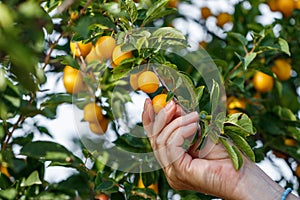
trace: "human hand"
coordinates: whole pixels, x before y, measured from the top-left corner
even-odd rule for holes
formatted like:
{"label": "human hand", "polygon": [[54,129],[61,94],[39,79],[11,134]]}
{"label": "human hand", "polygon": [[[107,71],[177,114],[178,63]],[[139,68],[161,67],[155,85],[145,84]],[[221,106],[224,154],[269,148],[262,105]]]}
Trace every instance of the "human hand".
{"label": "human hand", "polygon": [[198,113],[194,112],[187,114],[183,114],[179,105],[177,105],[172,101],[168,103],[166,107],[155,116],[152,105],[151,100],[147,99],[144,106],[144,111],[142,117],[145,130],[149,139],[155,155],[162,168],[171,187],[178,190],[192,190],[228,199],[274,199],[282,194],[283,189],[272,180],[252,162],[245,158],[243,167],[238,171],[235,170],[228,154],[221,144],[214,144],[209,139],[204,148],[209,148],[209,152],[204,157],[200,158],[190,154],[182,147],[184,140],[192,137],[197,130],[198,124]]}

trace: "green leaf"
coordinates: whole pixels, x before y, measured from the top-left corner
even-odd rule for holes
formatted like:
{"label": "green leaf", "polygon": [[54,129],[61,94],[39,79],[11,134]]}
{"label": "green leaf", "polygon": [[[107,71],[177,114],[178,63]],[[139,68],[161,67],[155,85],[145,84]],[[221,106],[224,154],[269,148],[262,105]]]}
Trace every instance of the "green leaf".
{"label": "green leaf", "polygon": [[1,28],[7,29],[11,29],[14,23],[14,17],[13,13],[14,13],[9,7],[4,4],[6,3],[1,3],[0,6],[0,20]]}
{"label": "green leaf", "polygon": [[142,150],[146,150],[145,147],[146,147],[145,143],[146,138],[142,138],[136,137],[130,134],[123,134],[122,136],[118,137],[118,139],[114,141],[114,144],[116,144],[116,146],[126,150],[128,151],[135,152],[141,152]]}
{"label": "green leaf", "polygon": [[242,167],[243,163],[243,158],[241,154],[241,153],[237,147],[233,145],[232,147],[236,154],[238,158],[238,164],[239,168],[237,169],[240,169]]}
{"label": "green leaf", "polygon": [[163,27],[161,28],[160,28],[156,30],[152,33],[151,37],[167,39],[177,39],[184,40],[186,39],[184,35],[178,30],[174,28],[170,27]]}
{"label": "green leaf", "polygon": [[220,99],[220,89],[218,83],[214,80],[213,79],[213,83],[210,95],[211,107],[211,113],[214,113],[217,109],[220,101],[219,97]]}
{"label": "green leaf", "polygon": [[52,94],[48,96],[47,100],[44,101],[41,105],[42,109],[44,107],[55,107],[63,103],[71,103],[69,104],[73,103],[73,99],[72,95],[67,94],[63,93],[58,93],[56,94]]}
{"label": "green leaf", "polygon": [[167,95],[166,101],[169,102],[172,98],[173,100],[174,95],[175,94],[171,91],[170,90],[167,94]]}
{"label": "green leaf", "polygon": [[224,128],[226,132],[226,129],[230,129],[232,131],[239,133],[244,137],[255,134],[255,128],[254,128],[251,120],[246,114],[242,113],[234,113],[236,114],[229,115],[227,120],[224,123]]}
{"label": "green leaf", "polygon": [[40,6],[38,2],[30,1],[26,1],[28,2],[25,2],[19,5],[18,10],[20,13],[29,18],[40,17],[42,17],[44,13]]}
{"label": "green leaf", "polygon": [[138,39],[137,38],[136,45],[135,46],[138,51],[139,52],[140,52],[144,44],[146,49],[147,47],[148,49],[148,44],[147,37],[145,36],[143,37],[142,37]]}
{"label": "green leaf", "polygon": [[235,52],[235,53],[242,63],[245,70],[247,70],[248,67],[255,58],[256,58],[257,54],[257,53],[254,52],[252,53],[247,54],[245,57],[240,56],[240,55]]}
{"label": "green leaf", "polygon": [[244,46],[246,46],[248,43],[248,41],[242,34],[233,32],[229,32],[228,35],[229,36],[230,36],[236,39]]}
{"label": "green leaf", "polygon": [[144,20],[143,24],[146,24],[150,22],[163,17],[177,12],[177,9],[171,8],[165,8],[165,9],[158,12],[155,15],[149,16],[150,17],[146,19],[148,20]]}
{"label": "green leaf", "polygon": [[285,40],[281,38],[280,39],[279,37],[278,42],[280,46],[280,50],[290,56],[291,56],[290,49],[289,51],[289,46],[286,40]]}
{"label": "green leaf", "polygon": [[[80,196],[82,200],[83,199],[90,199],[91,197],[91,188],[87,186],[89,185],[89,184],[87,176],[89,175],[82,173],[78,173],[80,174],[74,174],[72,175],[68,178],[67,179],[56,184],[50,184],[49,186],[49,190],[47,191],[55,191],[56,195],[59,192],[65,194],[67,194],[73,197],[73,198],[70,199],[76,199],[76,197]],[[59,199],[61,198],[57,197],[58,200],[61,200]]]}
{"label": "green leaf", "polygon": [[8,95],[4,95],[3,97],[8,101],[15,107],[19,107],[21,103],[21,99],[18,97],[16,97]]}
{"label": "green leaf", "polygon": [[153,172],[148,172],[146,173],[141,173],[139,177],[140,178],[141,178],[143,183],[146,188],[150,185],[157,182],[157,174]]}
{"label": "green leaf", "polygon": [[0,138],[1,142],[2,140],[5,135],[5,130],[2,124],[0,124]]}
{"label": "green leaf", "polygon": [[72,56],[68,55],[64,56],[61,56],[61,64],[66,65],[72,66],[72,67],[76,69],[80,69],[80,65],[78,63]]}
{"label": "green leaf", "polygon": [[257,53],[253,52],[254,53],[247,54],[243,61],[243,65],[245,70],[247,70],[247,69],[250,64],[256,57]]}
{"label": "green leaf", "polygon": [[143,22],[143,24],[146,24],[152,20],[156,18],[157,14],[158,16],[159,14],[164,7],[168,2],[170,0],[159,0],[157,1],[150,7],[146,13],[146,16]]}
{"label": "green leaf", "polygon": [[203,95],[204,90],[205,86],[199,86],[198,88],[197,86],[195,93],[196,91],[196,95],[199,102],[200,101]]}
{"label": "green leaf", "polygon": [[41,200],[50,200],[48,199],[55,200],[67,200],[72,199],[69,195],[65,194],[61,194],[56,191],[57,192],[42,192],[36,197],[34,198]]}
{"label": "green leaf", "polygon": [[255,162],[255,155],[252,149],[246,140],[241,136],[235,132],[229,130],[225,132],[225,136],[226,134],[240,150],[254,162]]}
{"label": "green leaf", "polygon": [[12,184],[12,183],[9,177],[8,178],[5,174],[1,173],[0,174],[0,190],[3,189],[8,189]]}
{"label": "green leaf", "polygon": [[0,92],[1,92],[5,91],[7,86],[7,82],[5,77],[5,73],[4,69],[1,69],[0,67]]}
{"label": "green leaf", "polygon": [[0,190],[0,197],[10,200],[16,199],[17,194],[17,190],[14,188],[8,188],[10,189]]}
{"label": "green leaf", "polygon": [[137,9],[133,0],[126,0],[125,2],[125,6],[127,11],[129,14],[131,22],[133,23],[137,20],[138,14]]}
{"label": "green leaf", "polygon": [[24,135],[20,137],[13,138],[14,145],[15,144],[17,144],[23,146],[32,141],[34,136],[34,135],[35,134],[31,133],[25,136]]}
{"label": "green leaf", "polygon": [[95,190],[106,191],[113,191],[117,192],[117,188],[116,183],[112,180],[105,180],[107,181],[103,181],[98,185],[96,186]]}
{"label": "green leaf", "polygon": [[42,184],[42,183],[39,177],[38,171],[35,171],[31,173],[28,178],[21,183],[21,187],[25,187],[34,185],[38,185]]}
{"label": "green leaf", "polygon": [[101,14],[98,13],[93,16],[94,17],[86,16],[81,17],[76,25],[77,26],[72,26],[72,30],[78,34],[81,38],[82,39],[87,39],[89,36],[89,31],[91,26],[95,24],[99,25],[98,26],[102,25],[104,29],[107,28],[115,29],[115,25],[109,18],[104,16]]}
{"label": "green leaf", "polygon": [[226,139],[222,138],[220,138],[220,140],[227,151],[232,161],[234,167],[237,171],[240,168],[239,163],[239,159],[237,154],[233,147],[228,143]]}
{"label": "green leaf", "polygon": [[297,120],[296,117],[292,111],[288,108],[279,106],[276,106],[273,108],[273,112],[276,113],[279,118],[283,120],[290,121],[295,121]]}
{"label": "green leaf", "polygon": [[8,110],[6,105],[1,101],[0,102],[0,119],[5,120],[8,118]]}
{"label": "green leaf", "polygon": [[97,156],[95,163],[95,167],[96,166],[98,171],[102,171],[105,167],[109,159],[109,153],[108,153],[104,151],[101,155]]}
{"label": "green leaf", "polygon": [[36,142],[31,142],[26,145],[22,148],[20,153],[21,155],[25,155],[31,157],[42,160],[55,161],[61,162],[67,164],[73,163],[78,164],[82,163],[82,161],[61,145],[57,143],[48,141],[34,141]]}

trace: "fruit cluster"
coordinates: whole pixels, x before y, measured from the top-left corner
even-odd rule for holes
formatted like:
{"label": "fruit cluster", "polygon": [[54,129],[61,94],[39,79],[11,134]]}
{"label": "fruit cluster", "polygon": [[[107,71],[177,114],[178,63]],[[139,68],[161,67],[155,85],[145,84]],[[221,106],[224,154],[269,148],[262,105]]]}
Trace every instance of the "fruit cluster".
{"label": "fruit cluster", "polygon": [[[110,36],[101,36],[93,46],[92,42],[85,43],[81,41],[74,42],[70,42],[71,53],[75,57],[83,58],[86,64],[93,62],[103,63],[109,61],[112,68],[115,68],[121,64],[124,59],[132,58],[132,51],[122,51],[121,46],[116,44],[116,40]],[[93,76],[93,74],[88,74],[86,69],[76,69],[71,66],[66,66],[64,69],[63,82],[67,92],[71,94],[77,94],[83,91],[88,91],[88,84],[85,83],[84,77],[89,76]],[[90,130],[96,134],[104,134],[106,131],[109,123],[109,119],[103,115],[101,106],[96,103],[98,102],[92,102],[85,105],[83,110],[84,112],[84,120],[89,123]],[[144,71],[130,75],[130,85],[135,90],[140,90],[148,94],[155,93],[158,89],[160,85],[160,81],[157,75],[152,71]],[[157,94],[152,100],[155,113],[158,113],[167,103],[167,94]]]}
{"label": "fruit cluster", "polygon": [[84,57],[86,62],[89,63],[93,61],[96,61],[103,62],[107,60],[111,60],[111,66],[114,68],[120,65],[123,60],[132,57],[132,52],[130,51],[123,52],[121,48],[121,45],[116,45],[116,41],[113,37],[109,36],[101,36],[96,42],[93,46],[92,42],[84,43],[81,41],[74,42],[70,42],[70,47],[72,54],[76,57],[80,57],[80,56]]}
{"label": "fruit cluster", "polygon": [[[254,89],[257,91],[256,96],[253,97],[255,98],[260,97],[260,93],[265,93],[269,92],[273,89],[274,85],[274,80],[273,76],[272,76],[260,71],[256,71],[254,75],[252,81]],[[292,67],[288,60],[283,58],[276,58],[278,59],[274,60],[273,64],[270,69],[274,74],[275,77],[280,81],[287,81],[291,76],[292,71]],[[230,96],[227,100],[227,108],[228,114],[233,114],[245,110],[246,108],[246,104],[250,102],[245,99],[241,98],[237,98],[233,96]]]}
{"label": "fruit cluster", "polygon": [[[96,42],[94,46],[92,42],[85,43],[82,41],[70,42],[70,47],[73,57],[78,57],[85,62],[85,66],[81,67],[84,69],[77,69],[71,66],[65,66],[63,73],[63,81],[66,91],[70,94],[77,94],[81,92],[89,90],[88,86],[85,82],[84,77],[89,76],[94,80],[96,79],[93,74],[88,73],[86,68],[86,64],[93,62],[103,63],[107,61],[111,61],[110,64],[112,68],[119,66],[123,60],[132,57],[132,51],[123,52],[120,45],[116,45],[116,40],[110,36],[101,36]],[[90,130],[96,134],[104,134],[106,131],[109,123],[109,119],[103,115],[101,106],[94,102],[90,102],[84,106],[84,120],[89,123]]]}

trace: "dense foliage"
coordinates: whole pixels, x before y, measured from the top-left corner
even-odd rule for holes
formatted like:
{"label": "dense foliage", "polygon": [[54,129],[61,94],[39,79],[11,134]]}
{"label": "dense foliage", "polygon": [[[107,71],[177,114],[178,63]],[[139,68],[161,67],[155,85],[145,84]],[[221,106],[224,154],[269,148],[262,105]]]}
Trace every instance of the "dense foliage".
{"label": "dense foliage", "polygon": [[[283,176],[277,181],[299,192],[300,164],[300,130],[299,115],[300,59],[299,55],[300,36],[297,32],[300,21],[299,2],[279,0],[276,8],[273,1],[266,2],[253,0],[229,2],[229,12],[208,1],[144,0],[95,1],[87,0],[41,0],[37,1],[5,0],[0,3],[0,199],[92,199],[96,198],[127,199],[167,199],[174,195],[180,195],[182,199],[209,199],[213,197],[191,191],[175,191],[171,189],[153,157],[149,156],[151,148],[142,128],[141,121],[130,122],[135,114],[124,106],[132,102],[132,95],[147,95],[152,98],[159,93],[167,93],[167,99],[173,98],[188,112],[192,110],[199,110],[199,125],[202,130],[201,141],[209,136],[216,142],[222,142],[230,154],[234,167],[238,170],[242,165],[242,153],[257,163],[267,158],[272,161],[276,157],[283,159],[295,177],[292,182]],[[57,142],[37,140],[41,134],[51,138],[53,134],[45,127],[40,125],[38,119],[52,120],[56,118],[57,107],[63,104],[73,104],[76,108],[74,120],[78,123],[74,136],[77,148],[82,150],[82,158]],[[58,166],[75,169],[77,173],[60,182],[50,183],[44,179],[45,170],[53,166]],[[152,85],[144,88],[138,76],[147,70],[154,71],[159,78],[160,84],[150,81]],[[60,93],[44,87],[51,75],[64,82],[66,92]],[[277,16],[271,23],[263,23],[264,10]],[[194,33],[190,26],[202,31],[203,37],[193,38]],[[195,14],[187,13],[189,9],[194,10]]]}

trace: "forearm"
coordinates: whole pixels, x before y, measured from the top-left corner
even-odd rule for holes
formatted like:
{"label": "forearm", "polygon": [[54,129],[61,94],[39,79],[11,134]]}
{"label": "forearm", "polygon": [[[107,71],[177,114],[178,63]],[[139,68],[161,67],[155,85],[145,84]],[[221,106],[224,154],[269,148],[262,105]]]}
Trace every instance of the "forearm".
{"label": "forearm", "polygon": [[[244,168],[244,174],[237,188],[234,199],[252,200],[269,199],[276,200],[280,200],[282,195],[283,194],[285,189],[283,188],[262,171],[258,166],[253,163],[247,163]],[[287,196],[286,200],[294,200],[298,199],[296,196],[291,193]]]}

